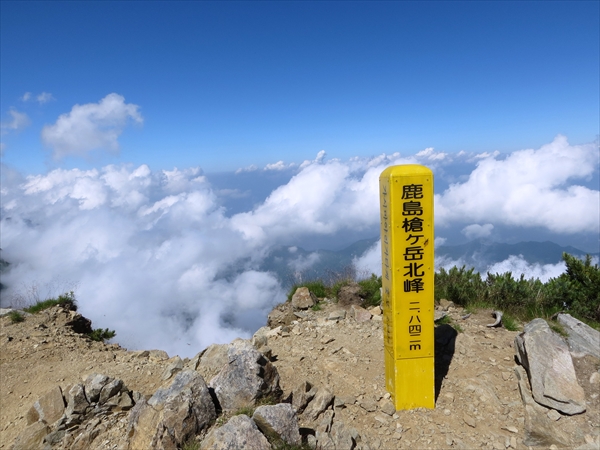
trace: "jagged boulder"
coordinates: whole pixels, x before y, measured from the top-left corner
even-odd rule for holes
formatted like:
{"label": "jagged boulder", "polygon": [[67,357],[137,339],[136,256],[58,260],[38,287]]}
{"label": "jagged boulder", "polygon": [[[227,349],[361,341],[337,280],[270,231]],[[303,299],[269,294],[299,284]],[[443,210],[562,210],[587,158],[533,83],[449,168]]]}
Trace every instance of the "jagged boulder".
{"label": "jagged boulder", "polygon": [[298,318],[294,314],[293,306],[292,306],[291,302],[285,302],[274,307],[272,311],[269,314],[267,320],[267,325],[271,328],[275,328],[279,326],[286,326],[292,324],[290,323]]}
{"label": "jagged boulder", "polygon": [[50,432],[50,428],[42,421],[38,421],[26,427],[18,436],[13,446],[13,450],[30,450],[40,448],[42,442],[45,436]]}
{"label": "jagged boulder", "polygon": [[27,425],[30,425],[35,422],[42,421],[48,425],[52,424],[62,417],[65,410],[65,404],[61,388],[57,386],[38,399],[26,414]]}
{"label": "jagged boulder", "polygon": [[586,324],[568,314],[559,314],[557,317],[558,322],[564,327],[568,334],[567,342],[571,351],[579,353],[588,354],[600,359],[600,332],[590,327]]}
{"label": "jagged boulder", "polygon": [[264,450],[271,450],[271,446],[265,436],[259,430],[257,426],[252,419],[245,415],[236,415],[229,420],[226,424],[221,427],[215,427],[210,431],[200,445],[201,450],[226,450],[241,449]]}
{"label": "jagged boulder", "polygon": [[523,332],[516,336],[514,341],[517,358],[527,371],[531,387],[533,397],[537,403],[570,415],[584,412],[586,409],[585,394],[578,382],[568,346],[562,338],[551,330],[545,320],[538,318],[525,325]]}
{"label": "jagged boulder", "polygon": [[302,413],[308,404],[314,397],[317,391],[317,388],[312,386],[311,382],[305,381],[297,386],[292,393],[292,405],[299,414]]}
{"label": "jagged boulder", "polygon": [[129,419],[129,449],[134,450],[145,448],[162,449],[174,449],[181,445],[209,426],[216,419],[216,410],[207,386],[201,375],[191,369],[178,372],[169,386],[157,390],[153,396],[147,401],[142,400],[132,409]]}
{"label": "jagged boulder", "polygon": [[251,417],[263,434],[275,440],[280,440],[288,444],[301,445],[301,438],[298,426],[298,420],[296,412],[290,404],[286,403],[280,403],[282,404],[259,406]]}
{"label": "jagged boulder", "polygon": [[330,406],[333,402],[335,397],[334,394],[325,387],[320,387],[317,391],[312,400],[308,405],[304,411],[303,415],[310,420],[316,420],[318,416]]}
{"label": "jagged boulder", "polygon": [[523,367],[518,366],[514,369],[517,380],[521,396],[525,409],[525,429],[524,444],[528,446],[543,447],[548,448],[553,445],[561,447],[566,447],[569,441],[569,437],[560,432],[554,425],[554,421],[548,418],[547,414],[549,410],[535,402],[529,390],[526,379],[526,373]]}
{"label": "jagged boulder", "polygon": [[227,354],[228,362],[216,376],[209,382],[209,386],[213,389],[222,409],[227,412],[246,406],[255,404],[257,400],[270,396],[279,398],[281,394],[279,383],[279,375],[274,365],[266,359],[264,355],[257,351],[249,341],[238,339],[229,344]]}
{"label": "jagged boulder", "polygon": [[307,309],[315,305],[318,301],[315,295],[306,287],[299,287],[295,292],[292,297],[291,302],[293,308],[302,310]]}

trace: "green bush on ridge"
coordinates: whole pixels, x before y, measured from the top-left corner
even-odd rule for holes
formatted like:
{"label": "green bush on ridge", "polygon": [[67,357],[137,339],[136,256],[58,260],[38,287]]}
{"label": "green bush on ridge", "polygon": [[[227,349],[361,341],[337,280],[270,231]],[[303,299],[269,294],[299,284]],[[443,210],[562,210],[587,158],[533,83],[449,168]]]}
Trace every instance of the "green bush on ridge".
{"label": "green bush on ridge", "polygon": [[59,305],[67,307],[69,310],[76,311],[77,309],[77,304],[74,293],[73,291],[60,295],[57,299],[52,298],[42,301],[37,301],[34,305],[24,308],[23,307],[23,311],[33,314],[50,308]]}
{"label": "green bush on ridge", "polygon": [[[504,312],[504,324],[507,329],[518,330],[517,321],[529,321],[537,317],[549,318],[559,311],[564,311],[600,330],[600,269],[597,264],[592,265],[591,255],[587,255],[584,261],[564,252],[563,259],[566,265],[566,272],[544,283],[538,279],[526,279],[524,275],[515,279],[510,271],[500,275],[488,273],[484,280],[474,268],[454,267],[448,270],[441,268],[435,275],[435,285],[434,294],[436,303],[443,298],[448,300],[471,311],[481,308],[494,308]],[[352,280],[339,280],[334,284],[328,285],[322,280],[313,280],[306,283],[294,284],[288,295],[289,301],[298,287],[305,286],[318,297],[336,297],[341,287],[350,283]],[[361,295],[364,299],[363,306],[369,307],[381,303],[380,289],[381,285],[381,278],[374,275],[357,283],[361,286]]]}

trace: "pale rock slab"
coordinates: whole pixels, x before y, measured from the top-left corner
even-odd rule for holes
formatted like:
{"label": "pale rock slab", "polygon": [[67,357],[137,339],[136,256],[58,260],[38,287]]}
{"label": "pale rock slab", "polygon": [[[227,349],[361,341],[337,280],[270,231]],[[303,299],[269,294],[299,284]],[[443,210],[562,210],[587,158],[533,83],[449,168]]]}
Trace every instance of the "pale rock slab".
{"label": "pale rock slab", "polygon": [[562,338],[551,330],[545,320],[538,318],[525,325],[523,332],[516,336],[514,341],[517,357],[519,361],[528,372],[533,398],[540,404],[570,415],[581,413],[586,410],[585,395],[583,389],[578,383],[568,346]]}
{"label": "pale rock slab", "polygon": [[558,322],[564,327],[568,334],[567,342],[571,351],[579,353],[588,354],[600,359],[600,333],[577,319],[568,314],[559,314],[557,317]]}
{"label": "pale rock slab", "polygon": [[547,414],[549,410],[536,402],[532,396],[529,390],[526,373],[523,367],[518,366],[514,369],[518,384],[520,393],[525,409],[525,435],[523,443],[527,446],[538,446],[547,448],[554,444],[561,448],[566,446],[570,439],[556,428],[554,421],[548,418]]}

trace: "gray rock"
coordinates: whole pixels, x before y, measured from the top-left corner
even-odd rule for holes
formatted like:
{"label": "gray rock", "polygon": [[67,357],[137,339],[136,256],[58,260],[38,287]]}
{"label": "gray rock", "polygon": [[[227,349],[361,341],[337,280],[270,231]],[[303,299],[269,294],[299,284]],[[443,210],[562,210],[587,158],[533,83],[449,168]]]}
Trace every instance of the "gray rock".
{"label": "gray rock", "polygon": [[35,422],[39,420],[44,421],[46,424],[51,425],[63,416],[65,409],[65,405],[61,390],[59,386],[57,386],[38,399],[27,413],[27,420],[28,424]]}
{"label": "gray rock", "polygon": [[348,427],[341,421],[336,421],[332,426],[329,434],[334,444],[336,449],[345,449],[350,450],[354,449],[356,445],[356,439],[352,436],[357,436],[358,434],[354,428]]}
{"label": "gray rock", "polygon": [[245,415],[236,415],[229,420],[226,424],[219,428],[213,427],[202,442],[200,446],[201,450],[233,450],[241,449],[264,450],[270,450],[271,446],[265,436],[259,430],[255,423],[250,418]]}
{"label": "gray rock", "polygon": [[312,386],[310,382],[304,381],[293,390],[292,395],[292,405],[298,414],[302,413],[308,404],[314,397],[317,391],[317,388]]}
{"label": "gray rock", "polygon": [[143,400],[137,403],[130,413],[129,434],[130,438],[129,449],[140,449],[144,448],[163,449],[177,448],[200,432],[208,427],[216,419],[216,412],[208,388],[201,375],[191,370],[185,370],[176,374],[169,386],[159,389],[147,402]]}
{"label": "gray rock", "polygon": [[551,330],[545,320],[538,318],[525,325],[524,331],[515,337],[515,347],[518,360],[528,372],[533,398],[540,404],[570,415],[581,413],[586,410],[585,394],[578,382],[568,346],[563,339]]}
{"label": "gray rock", "polygon": [[299,287],[295,292],[291,300],[292,306],[296,309],[304,310],[309,308],[316,304],[318,301],[315,295],[306,287]]}
{"label": "gray rock", "polygon": [[317,391],[312,401],[308,405],[304,411],[303,415],[310,420],[314,420],[324,411],[331,405],[334,399],[334,394],[330,392],[327,388],[321,386]]}
{"label": "gray rock", "polygon": [[442,319],[447,316],[447,312],[442,310],[437,310],[437,308],[434,312],[434,322],[436,322]]}
{"label": "gray rock", "polygon": [[267,436],[277,440],[281,440],[289,444],[298,445],[302,444],[298,426],[298,420],[296,412],[290,404],[284,403],[275,405],[259,406],[255,411],[252,418],[260,430]]}
{"label": "gray rock", "polygon": [[564,433],[557,428],[552,420],[547,417],[548,409],[538,404],[534,399],[530,393],[526,379],[526,373],[523,367],[518,366],[514,368],[521,396],[525,409],[525,434],[523,442],[526,446],[530,446],[534,447],[538,446],[547,448],[552,445],[556,445],[560,447],[566,447],[570,440]]}
{"label": "gray rock", "polygon": [[169,379],[176,373],[183,369],[183,363],[182,359],[178,356],[173,356],[175,357],[171,358],[162,374],[161,379],[164,381]]}
{"label": "gray rock", "polygon": [[261,347],[269,345],[268,344],[268,339],[267,334],[269,330],[270,332],[270,328],[265,326],[266,327],[262,327],[255,332],[251,340],[253,345],[258,349]]}
{"label": "gray rock", "polygon": [[13,450],[30,450],[40,448],[42,442],[45,436],[50,433],[50,429],[43,421],[38,421],[26,427],[17,437],[13,446]]}
{"label": "gray rock", "polygon": [[236,339],[228,347],[228,362],[216,376],[209,383],[219,401],[221,408],[225,411],[232,411],[248,405],[254,405],[258,399],[270,396],[280,398],[281,390],[279,386],[279,375],[274,365],[270,362],[247,341]]}
{"label": "gray rock", "polygon": [[163,350],[159,350],[155,349],[156,350],[149,350],[148,353],[148,358],[154,361],[165,361],[169,359],[169,357],[168,353]]}
{"label": "gray rock", "polygon": [[66,411],[67,416],[71,416],[74,414],[84,414],[89,404],[85,394],[84,387],[82,384],[76,384],[69,389],[66,395],[67,406]]}
{"label": "gray rock", "polygon": [[384,413],[390,416],[392,416],[396,411],[394,404],[389,400],[387,399],[383,399],[380,403],[380,410]]}
{"label": "gray rock", "polygon": [[267,325],[271,328],[275,328],[279,326],[283,326],[290,325],[292,321],[296,320],[291,302],[285,302],[274,307],[272,311],[269,314],[267,320]]}
{"label": "gray rock", "polygon": [[374,400],[367,399],[363,399],[359,401],[359,406],[368,412],[373,412],[377,410],[377,405]]}
{"label": "gray rock", "polygon": [[349,315],[350,317],[355,319],[355,321],[360,323],[370,321],[372,316],[371,312],[357,305],[352,305],[349,310]]}
{"label": "gray rock", "polygon": [[332,312],[328,315],[327,319],[330,320],[341,320],[345,319],[346,315],[346,311],[342,309],[338,309],[338,310]]}
{"label": "gray rock", "polygon": [[103,387],[111,381],[113,381],[108,376],[101,374],[97,374],[95,373],[88,376],[84,382],[84,386],[85,392],[87,398],[90,403],[98,401]]}
{"label": "gray rock", "polygon": [[99,404],[103,404],[112,397],[120,393],[124,386],[123,381],[119,379],[114,379],[105,385],[102,389],[100,393],[99,400]]}
{"label": "gray rock", "polygon": [[201,353],[200,359],[196,369],[203,377],[205,380],[209,380],[219,373],[229,362],[227,354],[229,345],[227,344],[212,344]]}
{"label": "gray rock", "polygon": [[559,314],[557,318],[558,322],[564,327],[568,334],[567,341],[572,352],[588,354],[600,359],[600,333],[577,319],[568,314]]}

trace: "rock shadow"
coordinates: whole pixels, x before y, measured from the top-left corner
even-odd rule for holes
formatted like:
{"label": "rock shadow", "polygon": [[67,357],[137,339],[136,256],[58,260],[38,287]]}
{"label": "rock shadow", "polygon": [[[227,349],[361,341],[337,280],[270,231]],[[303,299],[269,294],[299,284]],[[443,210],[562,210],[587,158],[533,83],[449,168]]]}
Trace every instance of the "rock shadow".
{"label": "rock shadow", "polygon": [[435,327],[434,335],[435,343],[435,401],[437,402],[441,389],[443,380],[447,374],[455,351],[455,343],[458,332],[453,327],[447,324],[443,324]]}

